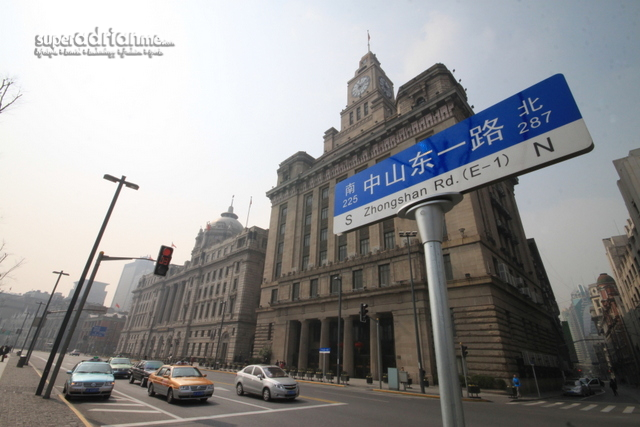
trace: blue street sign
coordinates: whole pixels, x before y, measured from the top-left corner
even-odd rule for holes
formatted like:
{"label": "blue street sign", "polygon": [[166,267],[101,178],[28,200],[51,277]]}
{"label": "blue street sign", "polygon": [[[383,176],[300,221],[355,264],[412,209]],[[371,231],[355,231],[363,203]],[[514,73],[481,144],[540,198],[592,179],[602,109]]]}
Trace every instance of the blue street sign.
{"label": "blue street sign", "polygon": [[334,214],[334,233],[338,234],[395,215],[399,207],[406,203],[443,193],[464,193],[510,176],[520,175],[593,150],[593,142],[563,75],[557,74],[439,133],[434,135],[367,169],[336,184]]}
{"label": "blue street sign", "polygon": [[89,335],[91,336],[98,337],[106,337],[107,327],[101,326],[93,326]]}
{"label": "blue street sign", "polygon": [[324,353],[330,353],[330,348],[320,348],[319,351],[321,354]]}

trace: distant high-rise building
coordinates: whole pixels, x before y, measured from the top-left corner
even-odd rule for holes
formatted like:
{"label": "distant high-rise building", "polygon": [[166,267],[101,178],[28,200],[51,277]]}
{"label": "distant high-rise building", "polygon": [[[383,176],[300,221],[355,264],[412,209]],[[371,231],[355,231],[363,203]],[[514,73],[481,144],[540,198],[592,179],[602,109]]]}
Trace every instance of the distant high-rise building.
{"label": "distant high-rise building", "polygon": [[131,305],[132,291],[135,290],[141,277],[152,272],[154,268],[154,262],[143,259],[139,259],[124,266],[121,276],[119,280],[115,294],[111,303],[111,308],[120,311],[129,312]]}
{"label": "distant high-rise building", "polygon": [[562,312],[562,316],[568,323],[578,360],[578,366],[585,375],[598,375],[592,368],[598,364],[598,360],[594,346],[600,345],[604,342],[603,338],[598,335],[596,325],[592,319],[590,309],[592,305],[590,296],[583,286],[579,285],[577,290],[573,292],[571,296],[572,300],[571,305]]}
{"label": "distant high-rise building", "polygon": [[[91,288],[90,292],[85,303],[89,303],[98,305],[105,306],[106,294],[107,296],[106,287],[110,284],[102,282],[94,281]],[[67,298],[71,298],[74,293],[78,285],[78,282],[74,282],[74,287],[69,294]],[[85,280],[84,286],[82,288],[80,298],[82,298],[82,296],[86,290],[86,287],[89,281]]]}

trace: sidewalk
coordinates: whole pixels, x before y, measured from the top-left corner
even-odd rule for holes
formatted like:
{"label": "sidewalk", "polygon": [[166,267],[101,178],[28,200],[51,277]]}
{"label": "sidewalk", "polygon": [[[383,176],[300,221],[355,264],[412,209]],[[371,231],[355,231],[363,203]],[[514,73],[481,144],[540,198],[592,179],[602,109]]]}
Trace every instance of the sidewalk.
{"label": "sidewalk", "polygon": [[64,398],[54,390],[48,400],[34,394],[40,381],[40,376],[32,366],[17,367],[18,357],[12,352],[0,365],[0,411],[2,415],[1,422],[2,426],[23,427],[30,427],[34,426],[45,427],[84,427],[85,425],[66,402]]}

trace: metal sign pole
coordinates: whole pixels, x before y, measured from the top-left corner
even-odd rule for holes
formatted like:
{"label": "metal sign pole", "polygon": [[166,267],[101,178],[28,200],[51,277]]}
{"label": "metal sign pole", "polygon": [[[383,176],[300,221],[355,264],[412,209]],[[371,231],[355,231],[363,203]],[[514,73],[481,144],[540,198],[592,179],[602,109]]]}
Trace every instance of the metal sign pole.
{"label": "metal sign pole", "polygon": [[441,409],[444,427],[465,427],[463,408],[456,361],[452,322],[449,309],[447,289],[442,252],[442,244],[444,229],[444,213],[452,209],[454,205],[462,201],[462,195],[457,193],[441,194],[440,195],[403,207],[398,213],[399,217],[416,220],[424,246],[430,302],[435,351],[439,381]]}

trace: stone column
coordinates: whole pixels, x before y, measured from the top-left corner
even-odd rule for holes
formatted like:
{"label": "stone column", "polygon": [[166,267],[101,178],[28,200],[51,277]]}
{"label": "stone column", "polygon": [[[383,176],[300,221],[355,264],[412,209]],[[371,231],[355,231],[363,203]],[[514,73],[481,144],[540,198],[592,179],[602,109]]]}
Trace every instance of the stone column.
{"label": "stone column", "polygon": [[370,325],[369,329],[370,349],[370,367],[373,379],[379,381],[380,379],[379,375],[378,360],[378,343],[377,324],[374,319],[376,318],[375,314],[370,314]]}
{"label": "stone column", "polygon": [[344,322],[343,333],[344,331],[344,344],[343,355],[344,359],[343,366],[343,370],[347,372],[351,378],[354,374],[354,352],[353,329],[353,316],[346,316],[343,322]]}
{"label": "stone column", "polygon": [[298,362],[298,369],[307,368],[308,358],[309,334],[309,329],[310,325],[309,320],[305,319],[301,321],[301,328],[299,349]]}

